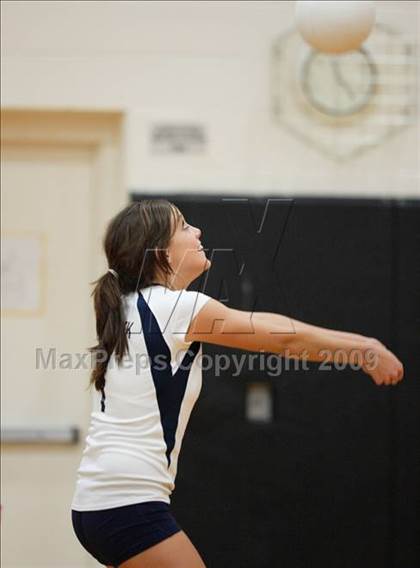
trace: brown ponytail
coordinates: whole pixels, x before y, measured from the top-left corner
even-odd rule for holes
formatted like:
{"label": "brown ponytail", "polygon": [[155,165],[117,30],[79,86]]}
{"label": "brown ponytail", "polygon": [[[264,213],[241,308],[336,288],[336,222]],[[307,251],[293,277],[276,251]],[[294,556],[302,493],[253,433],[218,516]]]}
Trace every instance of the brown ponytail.
{"label": "brown ponytail", "polygon": [[115,359],[119,365],[128,349],[128,345],[121,296],[141,289],[153,283],[159,271],[167,278],[172,272],[165,253],[176,227],[181,214],[173,204],[163,199],[149,199],[133,203],[119,212],[108,224],[103,243],[109,267],[116,271],[117,276],[109,271],[92,283],[95,287],[92,293],[96,318],[96,328],[98,344],[87,349],[93,354],[94,366],[91,376],[89,386],[94,386],[97,391],[103,391],[105,384],[105,374],[110,357],[115,350]]}

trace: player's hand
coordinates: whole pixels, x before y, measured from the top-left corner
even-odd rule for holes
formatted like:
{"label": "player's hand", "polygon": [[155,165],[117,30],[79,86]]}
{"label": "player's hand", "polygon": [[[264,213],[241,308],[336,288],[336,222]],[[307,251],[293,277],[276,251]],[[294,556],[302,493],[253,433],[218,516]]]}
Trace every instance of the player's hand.
{"label": "player's hand", "polygon": [[400,360],[380,342],[373,338],[369,338],[366,342],[366,349],[364,349],[364,356],[362,366],[363,371],[369,375],[377,385],[396,385],[403,379],[404,373],[404,368]]}

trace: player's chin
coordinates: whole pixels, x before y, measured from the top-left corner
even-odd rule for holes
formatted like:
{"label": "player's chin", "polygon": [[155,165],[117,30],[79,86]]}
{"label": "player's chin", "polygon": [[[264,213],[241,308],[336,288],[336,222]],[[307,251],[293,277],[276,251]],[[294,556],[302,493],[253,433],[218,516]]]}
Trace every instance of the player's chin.
{"label": "player's chin", "polygon": [[203,265],[202,272],[204,272],[208,270],[211,266],[211,261],[207,258],[206,257]]}
{"label": "player's chin", "polygon": [[211,265],[211,261],[205,257],[198,263],[196,273],[197,273],[197,277],[204,273],[205,272],[209,269]]}

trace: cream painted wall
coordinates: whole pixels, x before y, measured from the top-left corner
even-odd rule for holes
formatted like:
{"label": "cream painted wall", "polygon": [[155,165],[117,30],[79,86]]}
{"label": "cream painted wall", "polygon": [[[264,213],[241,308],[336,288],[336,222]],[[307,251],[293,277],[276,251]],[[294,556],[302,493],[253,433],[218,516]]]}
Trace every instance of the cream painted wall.
{"label": "cream painted wall", "polygon": [[[2,228],[1,401],[2,446],[1,451],[1,530],[2,540],[0,564],[3,568],[81,568],[100,565],[80,545],[72,529],[70,508],[80,461],[89,425],[92,391],[88,391],[90,368],[88,348],[96,343],[96,335],[91,283],[107,270],[107,263],[102,251],[103,232],[111,216],[126,204],[126,194],[120,180],[120,115],[116,113],[21,112],[2,112],[2,159],[1,170],[2,192],[1,224]],[[61,428],[76,427],[79,431],[78,443],[7,443],[8,428]],[[7,246],[8,238],[40,243],[41,258],[38,262],[24,261],[21,254],[11,253]],[[35,281],[35,292],[33,297],[28,294],[28,283]]]}
{"label": "cream painted wall", "polygon": [[[420,195],[419,150],[419,124],[409,127],[384,143],[345,163],[336,163],[300,141],[273,121],[270,115],[269,56],[273,40],[293,24],[294,2],[282,1],[126,2],[31,1],[2,2],[3,62],[2,106],[16,108],[105,109],[120,110],[125,113],[125,182],[127,189],[251,192],[291,194],[368,195],[388,197]],[[202,156],[155,156],[149,150],[149,127],[156,121],[178,121],[203,123],[208,129],[209,150]],[[378,21],[396,26],[407,38],[417,38],[419,26],[419,2],[399,1],[381,1],[377,3]]]}

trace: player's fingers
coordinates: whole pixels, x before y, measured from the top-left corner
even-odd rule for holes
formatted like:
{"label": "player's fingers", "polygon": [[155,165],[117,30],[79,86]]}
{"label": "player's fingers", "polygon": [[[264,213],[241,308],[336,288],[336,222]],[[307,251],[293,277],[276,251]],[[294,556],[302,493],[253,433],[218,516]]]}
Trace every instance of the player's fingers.
{"label": "player's fingers", "polygon": [[391,381],[392,379],[392,384],[395,385],[401,380],[402,376],[402,372],[399,368],[393,375]]}

